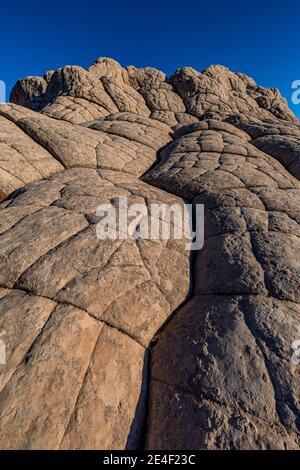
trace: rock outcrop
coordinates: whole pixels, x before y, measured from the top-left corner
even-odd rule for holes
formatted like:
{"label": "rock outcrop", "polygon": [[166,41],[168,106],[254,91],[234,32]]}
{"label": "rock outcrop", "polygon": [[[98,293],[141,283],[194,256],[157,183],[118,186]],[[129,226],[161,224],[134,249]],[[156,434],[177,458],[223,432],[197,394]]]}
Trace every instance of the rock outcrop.
{"label": "rock outcrop", "polygon": [[[6,347],[6,364],[0,365],[0,448],[5,449],[117,449],[142,447],[152,449],[300,449],[300,365],[291,363],[292,343],[300,337],[300,125],[277,90],[260,87],[249,77],[215,65],[200,73],[188,66],[178,70],[169,78],[155,68],[122,67],[112,59],[100,58],[87,70],[73,65],[18,81],[11,94],[11,103],[0,105],[0,336]],[[205,241],[202,250],[189,253],[186,239],[98,239],[96,234],[98,219],[97,206],[109,202],[116,207],[120,196],[126,196],[131,203],[203,204],[205,208]]]}

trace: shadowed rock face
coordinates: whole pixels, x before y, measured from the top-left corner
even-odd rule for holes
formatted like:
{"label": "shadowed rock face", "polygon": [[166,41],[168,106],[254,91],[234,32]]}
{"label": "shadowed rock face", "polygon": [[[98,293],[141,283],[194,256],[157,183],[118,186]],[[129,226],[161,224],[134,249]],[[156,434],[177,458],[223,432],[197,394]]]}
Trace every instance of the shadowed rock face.
{"label": "shadowed rock face", "polygon": [[[188,66],[178,70],[169,79],[155,68],[122,67],[112,59],[100,58],[88,69],[70,66],[18,81],[12,92],[10,104],[0,105],[0,323],[0,335],[6,346],[6,365],[0,365],[0,447],[6,449],[118,449],[141,446],[151,449],[300,449],[300,367],[291,362],[292,343],[300,337],[300,181],[300,125],[277,90],[261,88],[249,77],[215,65],[200,73]],[[119,196],[127,196],[130,203],[205,204],[205,244],[190,260],[186,240],[99,240],[96,235],[97,207],[103,203],[117,204]]]}

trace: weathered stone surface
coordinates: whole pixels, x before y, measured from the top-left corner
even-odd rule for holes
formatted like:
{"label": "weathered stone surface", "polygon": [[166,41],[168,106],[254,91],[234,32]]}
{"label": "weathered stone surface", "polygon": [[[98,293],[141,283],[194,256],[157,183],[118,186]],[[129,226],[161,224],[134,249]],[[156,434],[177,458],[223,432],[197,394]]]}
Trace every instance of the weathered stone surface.
{"label": "weathered stone surface", "polygon": [[0,165],[0,191],[6,195],[30,182],[38,180],[56,173],[62,170],[63,166],[45,149],[36,143],[31,139],[20,129],[12,122],[0,115],[0,150],[1,154]]}
{"label": "weathered stone surface", "polygon": [[[0,104],[0,337],[6,344],[6,364],[0,365],[0,448],[5,449],[117,449],[142,447],[154,449],[300,449],[300,367],[291,362],[292,343],[299,338],[300,241],[299,124],[276,89],[261,88],[249,77],[215,65],[201,72],[187,67],[178,70],[169,78],[154,68],[123,67],[112,59],[99,58],[88,68],[69,66],[18,81],[11,94],[11,104]],[[98,206],[109,202],[118,210],[120,196],[126,196],[129,203],[158,204],[204,204],[204,248],[189,254],[187,239],[119,239],[124,227],[117,225],[117,237],[104,240],[97,239]]]}
{"label": "weathered stone surface", "polygon": [[[145,118],[132,113],[116,113],[103,120],[94,120],[85,127],[80,127],[66,122],[51,118],[29,111],[23,112],[23,108],[13,105],[0,105],[0,113],[12,121],[35,141],[42,146],[41,150],[51,163],[37,162],[44,172],[39,178],[58,172],[64,167],[81,167],[102,168],[120,170],[139,176],[155,163],[157,151],[171,141],[171,128],[165,124],[150,118]],[[23,148],[30,144],[37,153],[38,146],[11,123],[3,120],[3,133],[9,145],[9,130],[24,139]],[[7,159],[7,166],[10,171],[18,172],[18,167],[11,159]],[[20,182],[18,186],[12,186],[12,190],[22,185]],[[8,181],[7,185],[9,189],[9,176],[5,176]],[[25,171],[29,172],[30,168],[25,167]],[[26,182],[34,180],[28,177]],[[36,175],[34,179],[39,179]]]}
{"label": "weathered stone surface", "polygon": [[174,91],[171,84],[167,83],[165,74],[157,70],[150,67],[146,67],[142,69],[137,69],[133,67],[128,67],[129,83],[143,96],[149,109],[153,112],[158,111],[169,111],[175,113],[185,113],[186,109],[182,99]]}
{"label": "weathered stone surface", "polygon": [[[150,402],[147,438],[147,448],[170,449],[174,448],[187,449],[201,448],[212,449],[299,449],[299,418],[300,404],[298,394],[300,371],[291,361],[291,345],[299,335],[299,215],[299,189],[279,189],[272,187],[256,187],[203,190],[194,202],[204,204],[206,212],[205,241],[203,249],[196,255],[194,263],[194,296],[167,325],[152,352],[150,387]],[[174,420],[178,425],[174,431]]]}
{"label": "weathered stone surface", "polygon": [[[122,447],[127,440],[128,434],[137,405],[142,379],[144,349],[137,343],[117,329],[104,325],[99,336],[84,382],[77,399],[77,403],[70,420],[60,447],[64,449],[110,449],[114,447]],[[98,426],[94,420],[96,414]]]}
{"label": "weathered stone surface", "polygon": [[1,303],[1,313],[0,328],[3,333],[2,340],[5,340],[6,350],[6,364],[2,366],[0,388],[2,390],[13,374],[27,352],[41,331],[53,310],[56,306],[55,302],[48,299],[34,296],[21,291],[16,290],[8,291],[4,293]]}
{"label": "weathered stone surface", "polygon": [[246,132],[251,136],[253,145],[275,158],[295,176],[300,179],[300,127],[298,123],[286,121],[262,120],[255,118],[250,119],[244,115],[231,115],[227,120]]}
{"label": "weathered stone surface", "polygon": [[43,108],[43,114],[50,117],[57,119],[61,119],[69,122],[73,124],[80,124],[95,119],[104,117],[110,114],[105,108],[98,104],[79,97],[65,96],[58,96],[54,101]]}
{"label": "weathered stone surface", "polygon": [[[150,115],[150,111],[147,107],[143,97],[133,88],[126,83],[126,71],[122,72],[121,67],[115,61],[99,60],[97,63],[90,67],[87,71],[80,67],[71,66],[67,66],[56,71],[52,75],[45,94],[44,99],[46,107],[41,111],[49,116],[65,119],[78,124],[92,119],[86,119],[89,114],[94,117],[100,117],[120,111],[134,112],[139,115],[147,117]],[[76,106],[75,111],[75,117],[73,117],[72,106]],[[69,100],[62,101],[61,96],[66,96]]]}
{"label": "weathered stone surface", "polygon": [[[2,320],[7,336],[17,331],[16,342],[23,341],[9,359],[9,371],[1,370],[3,416],[0,420],[3,426],[1,447],[9,447],[14,425],[17,419],[21,429],[14,439],[13,448],[121,448],[125,446],[139,399],[145,350],[157,330],[175,307],[185,299],[189,288],[189,262],[186,241],[156,241],[150,246],[145,241],[123,240],[98,240],[96,234],[96,209],[101,203],[114,202],[120,196],[128,196],[131,203],[140,202],[146,198],[159,202],[182,203],[178,198],[151,187],[132,176],[114,171],[99,173],[93,169],[76,168],[64,171],[51,178],[24,188],[23,192],[12,197],[1,211],[8,216],[7,224],[3,224],[0,240],[1,262],[1,286],[8,288],[0,301]],[[74,319],[74,328],[69,331],[65,343],[63,331],[54,318],[66,317],[70,308],[79,322],[87,320],[92,336],[88,348],[74,356],[73,351],[77,341],[84,341],[84,335]],[[63,402],[57,397],[48,400],[46,390],[56,386],[66,396]],[[39,390],[35,393],[30,407],[24,405],[34,386],[33,377],[38,377]],[[77,367],[78,374],[65,379],[70,362],[75,363],[81,361]],[[27,312],[17,310],[23,301],[23,310],[29,301],[30,314],[26,320],[18,317]],[[48,419],[56,433],[52,436],[47,436],[45,424]],[[56,368],[48,355],[52,353],[60,358]],[[14,418],[6,417],[6,410],[19,410]],[[64,360],[57,348],[61,342],[64,348]],[[28,365],[28,354],[35,358],[32,366]],[[34,434],[29,431],[31,422],[35,422]],[[40,343],[46,350],[41,356]],[[26,389],[21,399],[22,383]],[[86,399],[95,393],[93,402]],[[103,426],[106,419],[110,422],[109,427]],[[113,387],[116,391],[115,397],[110,393]],[[12,373],[16,367],[20,376]],[[34,340],[41,328],[38,341]],[[54,340],[56,328],[59,336]],[[71,387],[69,395],[64,391]],[[43,360],[46,367],[41,371]]]}
{"label": "weathered stone surface", "polygon": [[214,65],[209,67],[201,73],[190,67],[186,67],[179,69],[170,77],[170,81],[177,93],[182,97],[187,110],[191,114],[195,116],[200,117],[208,112],[213,112],[226,114],[237,113],[255,115],[260,117],[271,118],[275,117],[289,121],[296,122],[298,121],[288,107],[286,100],[281,97],[278,89],[269,89],[257,86],[255,82],[245,75],[233,73],[228,68],[217,65]]}
{"label": "weathered stone surface", "polygon": [[76,402],[76,398],[80,390],[101,326],[87,314],[71,306],[57,306],[41,333],[37,338],[10,380],[2,390],[0,408],[1,448],[22,448],[26,449],[37,448],[58,448],[66,426]]}
{"label": "weathered stone surface", "polygon": [[205,120],[198,123],[183,127],[174,133],[174,140],[160,152],[160,162],[143,177],[144,180],[159,187],[183,197],[193,198],[203,191],[213,189],[234,189],[263,187],[278,188],[282,189],[299,188],[299,182],[273,158],[258,149],[251,144],[249,135],[237,129],[229,124],[214,120]]}
{"label": "weathered stone surface", "polygon": [[47,86],[47,82],[45,78],[34,76],[29,77],[25,77],[24,79],[18,80],[11,93],[10,97],[10,101],[25,107],[38,111],[42,108],[43,104],[43,98],[46,92]]}
{"label": "weathered stone surface", "polygon": [[298,448],[299,404],[297,389],[299,382],[299,371],[290,362],[290,346],[299,323],[299,305],[258,296],[207,296],[203,295],[192,299],[167,326],[152,354],[150,392],[149,423],[146,446],[151,449],[233,449],[273,449]]}

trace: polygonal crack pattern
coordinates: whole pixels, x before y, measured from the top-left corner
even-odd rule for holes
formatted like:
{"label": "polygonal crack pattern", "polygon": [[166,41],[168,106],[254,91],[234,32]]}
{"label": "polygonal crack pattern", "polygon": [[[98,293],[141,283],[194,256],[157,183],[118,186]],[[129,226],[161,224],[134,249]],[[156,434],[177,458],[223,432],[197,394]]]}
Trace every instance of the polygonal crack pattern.
{"label": "polygonal crack pattern", "polygon": [[[0,261],[0,333],[6,347],[6,364],[0,366],[0,447],[4,449],[117,449],[142,447],[156,449],[300,449],[299,367],[291,363],[292,341],[299,339],[300,195],[299,183],[300,125],[277,90],[261,88],[250,78],[213,65],[201,73],[189,67],[177,70],[169,79],[155,68],[122,67],[112,59],[100,58],[88,70],[70,65],[38,77],[28,77],[15,84],[9,104],[0,105]],[[98,205],[105,203],[117,204],[119,196],[127,196],[129,203],[205,204],[205,241],[203,249],[189,256],[186,240],[99,240],[96,235]]]}

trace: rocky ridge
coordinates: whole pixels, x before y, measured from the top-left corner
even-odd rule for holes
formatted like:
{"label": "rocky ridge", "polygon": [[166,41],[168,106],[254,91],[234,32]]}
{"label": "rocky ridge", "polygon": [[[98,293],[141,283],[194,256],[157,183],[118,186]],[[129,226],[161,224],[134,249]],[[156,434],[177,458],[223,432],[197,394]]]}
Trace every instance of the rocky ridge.
{"label": "rocky ridge", "polygon": [[[291,362],[291,344],[300,337],[299,321],[300,211],[300,125],[277,90],[259,87],[251,78],[214,65],[200,73],[189,67],[180,68],[169,78],[155,68],[122,67],[112,59],[100,58],[88,70],[70,65],[38,77],[28,77],[17,82],[11,94],[11,103],[0,105],[0,265],[0,326],[7,353],[6,365],[0,365],[0,448],[21,449],[115,449],[143,447],[153,449],[300,449],[299,367]],[[98,240],[96,236],[97,205],[109,202],[116,204],[119,196],[127,196],[131,202],[200,203],[205,205],[205,246],[190,259],[185,240]]]}

